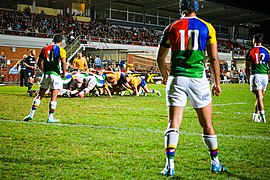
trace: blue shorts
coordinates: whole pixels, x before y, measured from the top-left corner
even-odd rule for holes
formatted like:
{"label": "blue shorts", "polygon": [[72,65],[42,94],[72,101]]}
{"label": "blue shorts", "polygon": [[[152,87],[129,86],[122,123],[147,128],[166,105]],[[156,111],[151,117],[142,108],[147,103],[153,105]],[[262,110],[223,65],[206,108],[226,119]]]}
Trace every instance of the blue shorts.
{"label": "blue shorts", "polygon": [[144,78],[141,78],[141,82],[139,86],[143,87],[146,86],[146,82]]}

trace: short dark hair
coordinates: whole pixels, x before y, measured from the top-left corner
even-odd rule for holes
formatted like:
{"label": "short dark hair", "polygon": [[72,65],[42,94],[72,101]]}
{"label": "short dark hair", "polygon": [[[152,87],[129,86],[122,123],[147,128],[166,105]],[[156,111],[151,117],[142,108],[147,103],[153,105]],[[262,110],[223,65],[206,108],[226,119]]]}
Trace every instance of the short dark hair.
{"label": "short dark hair", "polygon": [[261,33],[256,33],[253,37],[256,43],[262,43],[263,41],[264,35]]}
{"label": "short dark hair", "polygon": [[58,43],[62,41],[63,40],[63,36],[60,34],[55,34],[53,37],[53,42]]}

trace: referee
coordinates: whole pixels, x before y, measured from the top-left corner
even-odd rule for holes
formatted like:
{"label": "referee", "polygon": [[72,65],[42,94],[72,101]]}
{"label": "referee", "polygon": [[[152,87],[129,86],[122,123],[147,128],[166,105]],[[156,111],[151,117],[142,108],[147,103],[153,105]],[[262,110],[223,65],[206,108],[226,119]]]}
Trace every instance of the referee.
{"label": "referee", "polygon": [[28,80],[28,88],[27,92],[30,96],[32,94],[31,91],[31,89],[34,83],[35,73],[36,64],[36,60],[34,56],[35,56],[36,53],[35,50],[31,49],[30,51],[30,55],[25,59],[24,64],[26,67],[26,72]]}

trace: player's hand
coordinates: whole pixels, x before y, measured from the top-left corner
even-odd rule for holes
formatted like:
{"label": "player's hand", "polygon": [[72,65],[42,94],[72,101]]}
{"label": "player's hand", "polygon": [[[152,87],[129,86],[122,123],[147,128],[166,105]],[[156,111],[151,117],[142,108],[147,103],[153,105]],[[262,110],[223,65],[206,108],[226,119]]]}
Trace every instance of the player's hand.
{"label": "player's hand", "polygon": [[212,95],[215,96],[213,95],[219,96],[220,95],[222,91],[220,87],[220,85],[213,84],[212,87]]}
{"label": "player's hand", "polygon": [[66,73],[61,73],[61,77],[64,78],[66,77]]}
{"label": "player's hand", "polygon": [[168,76],[164,77],[162,77],[162,84],[165,84],[166,85],[168,78]]}

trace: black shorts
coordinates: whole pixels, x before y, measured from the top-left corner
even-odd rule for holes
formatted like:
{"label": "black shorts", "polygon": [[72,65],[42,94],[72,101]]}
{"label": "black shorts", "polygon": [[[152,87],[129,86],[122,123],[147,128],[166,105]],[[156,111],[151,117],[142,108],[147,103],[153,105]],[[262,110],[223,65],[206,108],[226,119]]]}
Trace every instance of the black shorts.
{"label": "black shorts", "polygon": [[26,70],[27,77],[30,78],[30,77],[35,78],[35,75],[34,70]]}

